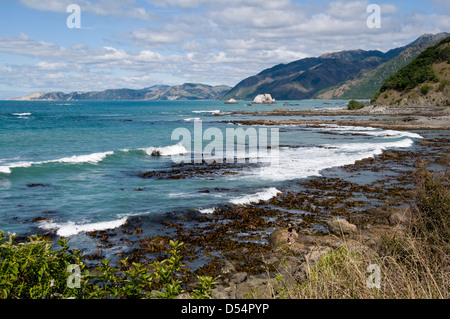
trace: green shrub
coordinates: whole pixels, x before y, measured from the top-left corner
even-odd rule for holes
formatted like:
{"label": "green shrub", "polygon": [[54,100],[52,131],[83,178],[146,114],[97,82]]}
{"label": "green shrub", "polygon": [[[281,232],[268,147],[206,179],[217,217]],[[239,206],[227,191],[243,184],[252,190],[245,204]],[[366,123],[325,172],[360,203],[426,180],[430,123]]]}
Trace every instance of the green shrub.
{"label": "green shrub", "polygon": [[351,100],[348,104],[347,109],[350,110],[357,110],[363,108],[365,105],[363,103],[353,100]]}
{"label": "green shrub", "polygon": [[420,90],[423,95],[427,95],[430,89],[430,86],[426,85],[425,85],[421,87]]}
{"label": "green shrub", "polygon": [[441,80],[439,85],[437,89],[438,92],[442,92],[446,89],[445,88],[449,82],[448,80]]}
{"label": "green shrub", "polygon": [[442,45],[450,42],[450,37],[448,37],[438,44],[425,50],[415,59],[409,64],[387,79],[382,86],[380,90],[382,92],[392,89],[402,92],[407,91],[425,82],[438,82],[438,78],[434,73],[432,67],[433,63],[439,62],[448,61],[450,49],[446,47],[442,49]]}
{"label": "green shrub", "polygon": [[373,103],[377,100],[381,93],[381,92],[378,91],[371,99],[371,103]]}
{"label": "green shrub", "polygon": [[[180,271],[183,266],[180,250],[184,243],[170,241],[169,258],[147,265],[139,263],[131,263],[126,259],[119,261],[120,269],[110,266],[111,259],[102,260],[99,267],[88,270],[84,262],[85,256],[78,250],[71,250],[66,239],[58,240],[59,249],[52,249],[52,243],[37,236],[30,237],[28,242],[20,243],[15,243],[15,235],[11,234],[6,235],[0,230],[0,299],[59,299],[72,297],[82,299],[126,299],[159,298],[172,299],[184,292],[181,287]],[[211,277],[198,277],[198,287],[194,292],[194,298],[209,298],[211,295],[210,291],[216,283]],[[71,286],[73,273],[67,271],[74,265],[78,268],[77,281]],[[152,291],[156,291],[156,297]]]}

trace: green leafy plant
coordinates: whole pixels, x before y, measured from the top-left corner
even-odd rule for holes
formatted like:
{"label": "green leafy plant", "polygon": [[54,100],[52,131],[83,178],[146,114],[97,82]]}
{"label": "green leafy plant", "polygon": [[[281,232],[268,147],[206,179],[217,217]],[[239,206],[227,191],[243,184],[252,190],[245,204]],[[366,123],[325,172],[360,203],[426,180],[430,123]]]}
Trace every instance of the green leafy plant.
{"label": "green leafy plant", "polygon": [[359,102],[355,100],[351,100],[348,104],[347,109],[350,110],[357,110],[363,108],[365,106],[364,103]]}
{"label": "green leafy plant", "polygon": [[[172,299],[185,291],[181,288],[182,281],[180,275],[183,266],[181,251],[183,243],[170,241],[169,257],[161,261],[156,261],[150,265],[132,262],[127,258],[120,261],[118,268],[112,266],[110,258],[101,261],[99,266],[88,270],[84,261],[85,257],[79,250],[71,250],[66,239],[58,240],[59,249],[54,249],[51,242],[38,236],[31,236],[27,242],[16,243],[14,234],[5,235],[4,231],[0,231],[0,299],[55,299],[68,298],[91,299],[124,299],[163,298]],[[194,298],[210,298],[212,289],[216,280],[206,276],[199,276],[197,287],[194,291]],[[71,285],[71,277],[75,278],[75,284]],[[74,267],[78,272],[69,272]]]}
{"label": "green leafy plant", "polygon": [[430,89],[430,86],[429,85],[425,85],[421,87],[420,90],[423,95],[427,95]]}
{"label": "green leafy plant", "polygon": [[199,276],[197,277],[199,281],[197,285],[196,289],[193,290],[194,294],[191,298],[194,299],[210,299],[211,297],[211,291],[217,283],[216,280],[218,279],[208,276]]}

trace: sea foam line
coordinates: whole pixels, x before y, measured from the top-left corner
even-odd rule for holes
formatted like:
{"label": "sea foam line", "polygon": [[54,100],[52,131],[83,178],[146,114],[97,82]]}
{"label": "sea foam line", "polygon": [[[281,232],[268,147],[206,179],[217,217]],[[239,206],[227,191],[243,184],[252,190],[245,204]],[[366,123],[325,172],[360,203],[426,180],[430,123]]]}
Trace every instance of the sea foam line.
{"label": "sea foam line", "polygon": [[424,137],[416,133],[406,131],[388,130],[384,130],[371,127],[351,126],[342,126],[334,124],[323,124],[321,128],[316,128],[316,129],[328,131],[333,131],[337,133],[343,133],[347,132],[358,133],[372,136],[385,137],[391,137],[395,138],[404,137],[420,139]]}
{"label": "sea foam line", "polygon": [[261,200],[266,201],[276,196],[278,196],[276,195],[282,192],[277,189],[273,187],[260,192],[259,192],[255,194],[248,195],[230,200],[232,204],[240,205],[244,205],[258,202]]}
{"label": "sea foam line", "polygon": [[114,154],[114,152],[110,151],[111,152],[96,153],[85,155],[75,155],[71,157],[67,157],[54,160],[43,161],[33,162],[28,161],[26,162],[18,162],[0,166],[0,173],[9,174],[11,173],[11,169],[16,168],[25,168],[29,167],[33,165],[39,165],[51,163],[67,163],[72,164],[85,163],[96,164],[104,159],[106,156]]}
{"label": "sea foam line", "polygon": [[[392,148],[409,148],[414,144],[413,140],[408,138],[397,141],[372,143],[349,143],[338,145],[325,145],[301,148],[280,148],[279,162],[269,162],[269,165],[265,165],[252,169],[246,170],[239,178],[246,178],[273,181],[292,180],[306,178],[314,176],[321,176],[322,170],[334,167],[340,167],[354,164],[356,161],[382,154],[384,150]],[[230,175],[229,179],[237,178]]]}
{"label": "sea foam line", "polygon": [[64,223],[46,222],[42,223],[39,227],[45,230],[51,230],[55,231],[58,236],[64,237],[68,237],[76,235],[82,232],[86,232],[99,231],[118,228],[123,225],[128,221],[128,217],[123,217],[123,218],[116,220],[101,222],[94,223],[78,224],[74,222],[70,221]]}
{"label": "sea foam line", "polygon": [[194,110],[196,111],[192,111],[192,113],[209,113],[216,114],[220,113],[220,110]]}
{"label": "sea foam line", "polygon": [[[66,157],[54,160],[31,162],[33,161],[23,161],[12,163],[7,164],[3,163],[0,167],[0,173],[7,174],[11,174],[11,169],[18,168],[25,168],[30,167],[34,165],[39,165],[51,163],[81,164],[83,163],[96,164],[104,160],[108,156],[113,155],[117,152],[111,151],[103,152],[84,155],[75,155],[70,157]],[[147,155],[154,156],[170,156],[174,155],[187,154],[188,152],[184,146],[180,143],[176,144],[162,147],[153,147],[136,149],[140,151],[144,151]],[[129,152],[135,150],[124,149],[118,152]]]}

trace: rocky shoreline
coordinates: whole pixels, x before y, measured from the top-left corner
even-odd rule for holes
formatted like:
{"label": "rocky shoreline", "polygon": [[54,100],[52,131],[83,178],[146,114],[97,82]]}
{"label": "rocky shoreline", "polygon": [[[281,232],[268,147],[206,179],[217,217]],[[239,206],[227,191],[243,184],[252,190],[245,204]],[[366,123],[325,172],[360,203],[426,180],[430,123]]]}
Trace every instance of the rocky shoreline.
{"label": "rocky shoreline", "polygon": [[[447,130],[439,131],[435,130],[420,132],[425,138],[408,151],[388,151],[379,156],[358,161],[353,165],[325,170],[320,177],[309,178],[298,182],[290,189],[281,189],[282,193],[268,201],[250,205],[226,205],[216,208],[213,214],[202,214],[194,211],[168,214],[161,218],[159,231],[165,235],[151,236],[142,231],[144,220],[138,218],[113,231],[94,232],[89,235],[99,240],[99,254],[90,256],[91,260],[101,259],[101,250],[114,246],[116,241],[131,248],[127,253],[118,254],[118,258],[128,257],[130,261],[146,263],[164,257],[170,240],[178,240],[186,243],[182,252],[186,266],[183,274],[185,289],[191,292],[197,274],[218,277],[218,285],[213,292],[213,298],[221,299],[248,298],[275,298],[279,293],[280,284],[279,275],[293,284],[303,282],[307,277],[307,267],[316,263],[331,250],[336,250],[344,246],[367,252],[376,250],[382,237],[393,236],[403,232],[411,216],[408,207],[414,204],[414,184],[417,171],[425,168],[438,171],[446,171],[450,165],[449,134]],[[165,176],[155,176],[152,172],[142,175],[143,178],[183,178],[183,168],[178,167],[172,172],[165,172]],[[210,168],[189,167],[187,175],[210,174]],[[289,223],[294,225],[294,244],[287,245],[287,228]],[[365,125],[359,121],[352,121],[348,124],[338,120],[332,124],[348,125]],[[381,119],[383,128],[395,128]],[[416,130],[408,121],[404,129]],[[216,169],[221,174],[226,174],[222,167]],[[204,192],[222,191],[218,189],[209,189]],[[179,298],[189,298],[188,292]],[[285,124],[283,120],[272,124]],[[124,234],[133,236],[125,239]],[[243,124],[251,124],[242,120]]]}
{"label": "rocky shoreline", "polygon": [[[372,106],[370,105],[358,110],[351,110],[343,109],[318,111],[308,110],[295,111],[288,109],[276,109],[272,111],[264,112],[232,112],[229,114],[215,114],[215,116],[234,115],[249,115],[258,116],[259,118],[254,120],[235,120],[230,122],[234,124],[253,125],[315,125],[328,124],[350,126],[368,126],[382,129],[405,130],[446,130],[450,129],[450,107],[405,107],[381,106]],[[281,116],[286,117],[291,116],[316,117],[318,118],[298,119],[286,119],[274,121],[260,118],[265,116]],[[332,119],[324,119],[320,117],[335,117]],[[352,117],[351,119],[340,117]],[[368,119],[360,117],[371,117]]]}

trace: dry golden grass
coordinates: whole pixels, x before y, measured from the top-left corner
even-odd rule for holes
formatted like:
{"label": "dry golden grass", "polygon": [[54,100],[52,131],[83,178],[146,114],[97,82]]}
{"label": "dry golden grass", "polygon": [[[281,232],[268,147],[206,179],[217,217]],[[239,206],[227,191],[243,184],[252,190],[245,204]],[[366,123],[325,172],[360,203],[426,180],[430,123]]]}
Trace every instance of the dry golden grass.
{"label": "dry golden grass", "polygon": [[[283,298],[339,299],[343,298],[368,299],[376,298],[389,299],[450,299],[449,227],[450,207],[449,174],[433,177],[430,172],[424,170],[419,172],[417,180],[416,203],[411,209],[413,213],[413,220],[407,229],[399,235],[380,238],[380,243],[375,250],[354,249],[354,245],[345,244],[337,250],[331,250],[315,264],[306,263],[304,270],[306,277],[302,280],[294,280],[282,270],[277,278],[280,285],[277,290],[276,296]],[[374,269],[367,268],[371,265],[376,265],[375,269],[379,266],[379,288],[374,287]]]}

